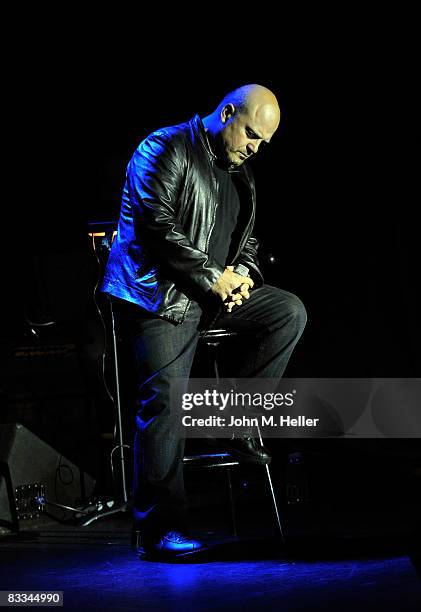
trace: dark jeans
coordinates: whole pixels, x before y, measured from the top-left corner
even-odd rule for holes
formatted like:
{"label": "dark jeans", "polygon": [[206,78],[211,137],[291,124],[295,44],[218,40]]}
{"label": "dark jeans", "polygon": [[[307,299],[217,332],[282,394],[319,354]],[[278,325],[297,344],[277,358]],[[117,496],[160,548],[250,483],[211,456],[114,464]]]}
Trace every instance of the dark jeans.
{"label": "dark jeans", "polygon": [[[183,478],[183,460],[185,440],[179,417],[171,409],[169,402],[171,378],[189,378],[199,336],[199,325],[203,310],[193,301],[183,324],[176,325],[134,307],[121,308],[121,319],[133,345],[136,370],[134,374],[137,390],[136,431],[134,445],[134,474],[133,487],[135,519],[143,533],[161,532],[171,527],[186,529],[187,506]],[[229,361],[223,376],[275,378],[282,377],[295,345],[302,334],[306,321],[306,313],[302,302],[293,294],[268,285],[250,291],[250,298],[229,314],[222,315],[213,327],[253,328],[252,341],[235,354],[235,358]]]}

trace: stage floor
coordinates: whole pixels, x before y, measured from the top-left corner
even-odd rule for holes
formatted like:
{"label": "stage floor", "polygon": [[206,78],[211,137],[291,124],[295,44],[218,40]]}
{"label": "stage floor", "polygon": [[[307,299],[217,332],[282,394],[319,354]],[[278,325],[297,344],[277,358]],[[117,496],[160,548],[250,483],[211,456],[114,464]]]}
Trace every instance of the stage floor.
{"label": "stage floor", "polygon": [[421,584],[411,560],[397,542],[363,539],[331,540],[307,538],[285,548],[273,538],[233,538],[220,531],[207,534],[214,544],[209,554],[186,564],[176,564],[141,561],[130,547],[130,517],[124,514],[99,521],[85,528],[54,525],[34,531],[0,536],[0,591],[63,590],[64,609],[167,610],[238,610],[242,609],[296,611],[317,610],[352,611],[419,611],[421,607]]}

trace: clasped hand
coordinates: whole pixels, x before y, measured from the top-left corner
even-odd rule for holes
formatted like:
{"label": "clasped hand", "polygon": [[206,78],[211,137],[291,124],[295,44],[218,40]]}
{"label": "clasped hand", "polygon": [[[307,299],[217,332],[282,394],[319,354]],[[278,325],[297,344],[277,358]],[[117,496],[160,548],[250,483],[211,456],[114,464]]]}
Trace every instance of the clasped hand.
{"label": "clasped hand", "polygon": [[254,282],[250,277],[246,277],[236,273],[233,270],[233,266],[227,266],[222,275],[215,283],[212,288],[213,293],[219,296],[224,303],[227,312],[231,312],[234,306],[240,306],[244,299],[248,299],[250,295],[248,290],[254,286]]}

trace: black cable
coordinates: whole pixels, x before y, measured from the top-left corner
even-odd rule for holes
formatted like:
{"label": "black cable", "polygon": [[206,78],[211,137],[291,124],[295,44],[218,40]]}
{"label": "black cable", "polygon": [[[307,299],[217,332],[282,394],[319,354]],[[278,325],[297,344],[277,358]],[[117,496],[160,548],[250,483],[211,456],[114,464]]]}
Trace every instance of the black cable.
{"label": "black cable", "polygon": [[[94,234],[92,234],[92,246],[98,266],[98,273],[96,282],[93,291],[93,301],[103,328],[104,344],[101,359],[102,362],[101,375],[105,391],[112,403],[114,410],[114,423],[113,438],[116,439],[117,425],[117,406],[116,401],[107,383],[106,376],[106,360],[107,356],[108,334],[107,327],[100,307],[96,297],[99,285],[102,275],[102,264],[96,247]],[[116,484],[114,474],[114,470],[111,471],[111,476],[114,488]]]}
{"label": "black cable", "polygon": [[[69,465],[61,463],[63,458],[63,454],[60,454],[58,465],[55,472],[54,484],[54,488],[55,500],[57,504],[60,504],[57,487],[57,481],[59,480],[61,485],[67,486],[71,485],[74,481],[73,471]],[[71,480],[67,482],[62,479],[61,472],[62,468],[66,468],[70,471]],[[63,519],[65,516],[65,512],[62,508],[63,512]]]}
{"label": "black cable", "polygon": [[[115,399],[112,394],[109,388],[106,380],[105,371],[105,366],[107,353],[106,350],[108,342],[108,334],[107,329],[103,315],[100,307],[97,301],[96,296],[99,285],[101,278],[101,261],[98,254],[95,243],[95,238],[92,234],[92,244],[94,252],[98,265],[98,271],[99,269],[97,280],[93,292],[93,301],[97,311],[103,328],[104,338],[104,348],[102,352],[102,376],[104,387],[109,398],[112,402],[115,409],[117,409]],[[114,428],[114,436],[116,431]]]}

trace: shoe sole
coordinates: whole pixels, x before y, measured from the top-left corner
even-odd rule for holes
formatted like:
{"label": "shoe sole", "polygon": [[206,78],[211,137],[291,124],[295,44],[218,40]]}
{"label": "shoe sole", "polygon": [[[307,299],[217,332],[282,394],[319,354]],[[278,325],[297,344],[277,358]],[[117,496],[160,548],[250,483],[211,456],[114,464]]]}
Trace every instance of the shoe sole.
{"label": "shoe sole", "polygon": [[253,464],[258,465],[267,465],[271,463],[271,456],[269,459],[265,460],[260,460],[252,457],[246,454],[243,454],[237,451],[228,449],[227,447],[227,452],[233,457],[231,458],[237,459],[242,462],[245,463]]}
{"label": "shoe sole", "polygon": [[222,446],[224,451],[228,453],[232,458],[242,462],[251,464],[260,465],[267,465],[271,463],[272,457],[266,460],[260,460],[252,457],[251,455],[243,453],[237,450],[231,449],[228,445],[226,446],[217,441],[213,438],[210,437],[205,440],[212,446]]}
{"label": "shoe sole", "polygon": [[181,560],[208,551],[207,546],[202,548],[177,554],[167,551],[169,552],[150,551],[152,552],[145,551],[142,547],[137,550],[140,560],[162,561]]}

